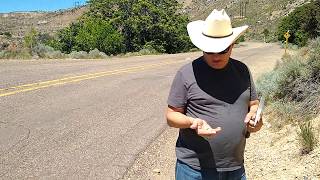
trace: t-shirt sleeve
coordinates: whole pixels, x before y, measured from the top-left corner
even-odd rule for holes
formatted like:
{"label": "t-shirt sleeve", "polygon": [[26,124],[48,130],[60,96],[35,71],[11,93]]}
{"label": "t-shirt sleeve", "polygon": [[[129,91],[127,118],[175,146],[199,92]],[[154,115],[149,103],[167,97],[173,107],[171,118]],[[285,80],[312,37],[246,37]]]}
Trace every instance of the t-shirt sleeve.
{"label": "t-shirt sleeve", "polygon": [[185,107],[185,106],[187,102],[187,91],[186,82],[181,72],[182,71],[178,71],[172,83],[168,98],[167,102],[170,106],[178,108]]}
{"label": "t-shirt sleeve", "polygon": [[250,81],[250,101],[253,101],[258,99],[258,98],[254,82],[250,71],[249,69]]}

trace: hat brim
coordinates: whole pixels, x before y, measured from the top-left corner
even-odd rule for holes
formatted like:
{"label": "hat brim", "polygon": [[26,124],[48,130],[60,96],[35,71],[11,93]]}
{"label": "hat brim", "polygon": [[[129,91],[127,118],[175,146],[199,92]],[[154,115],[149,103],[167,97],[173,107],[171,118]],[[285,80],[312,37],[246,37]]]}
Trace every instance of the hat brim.
{"label": "hat brim", "polygon": [[229,36],[221,38],[215,38],[206,36],[202,33],[202,29],[204,25],[204,21],[199,20],[199,21],[190,22],[187,26],[188,33],[191,40],[194,45],[200,49],[205,52],[209,52],[216,53],[220,52],[224,50],[233,43],[246,31],[248,27],[247,25],[239,27],[233,28],[233,34]]}

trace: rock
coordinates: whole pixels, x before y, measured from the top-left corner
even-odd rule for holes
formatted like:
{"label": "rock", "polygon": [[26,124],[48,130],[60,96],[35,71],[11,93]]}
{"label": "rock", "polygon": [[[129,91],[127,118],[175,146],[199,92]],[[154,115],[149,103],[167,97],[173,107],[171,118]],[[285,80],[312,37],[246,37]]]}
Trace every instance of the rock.
{"label": "rock", "polygon": [[271,128],[271,124],[268,123],[266,127],[269,128]]}
{"label": "rock", "polygon": [[154,168],[153,173],[160,175],[160,171],[161,173],[160,169],[155,169]]}

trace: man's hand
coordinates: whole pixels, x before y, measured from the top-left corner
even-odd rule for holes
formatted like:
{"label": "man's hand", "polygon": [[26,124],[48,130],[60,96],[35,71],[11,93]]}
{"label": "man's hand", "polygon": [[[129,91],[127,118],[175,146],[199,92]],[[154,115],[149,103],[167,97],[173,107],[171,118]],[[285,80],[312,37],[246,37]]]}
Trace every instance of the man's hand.
{"label": "man's hand", "polygon": [[261,116],[259,121],[258,121],[256,125],[254,125],[254,121],[256,114],[257,113],[249,112],[246,117],[245,120],[245,124],[247,124],[247,128],[248,132],[253,133],[251,132],[256,132],[260,130],[263,124],[262,117],[263,116]]}
{"label": "man's hand", "polygon": [[193,118],[189,117],[190,119],[191,124],[190,128],[195,130],[199,136],[200,136],[206,139],[209,139],[215,136],[221,129],[220,127],[214,128],[216,129],[211,128],[211,126],[207,124],[207,122],[201,119],[197,118]]}

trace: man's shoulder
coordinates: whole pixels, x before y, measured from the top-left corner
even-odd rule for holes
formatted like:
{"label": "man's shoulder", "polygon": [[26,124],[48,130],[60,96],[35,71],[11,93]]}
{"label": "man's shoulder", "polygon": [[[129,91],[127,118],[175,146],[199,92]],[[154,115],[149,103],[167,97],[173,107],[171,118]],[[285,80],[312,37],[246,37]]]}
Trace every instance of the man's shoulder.
{"label": "man's shoulder", "polygon": [[233,66],[237,69],[243,72],[249,72],[249,69],[247,65],[240,61],[232,58],[230,58],[231,61]]}
{"label": "man's shoulder", "polygon": [[243,68],[248,68],[246,64],[238,60],[231,58],[230,59],[231,61],[235,66]]}
{"label": "man's shoulder", "polygon": [[200,58],[197,58],[190,62],[182,66],[178,71],[179,72],[183,74],[188,74],[193,73],[193,66],[192,64],[196,61],[197,61],[202,57],[198,57]]}

